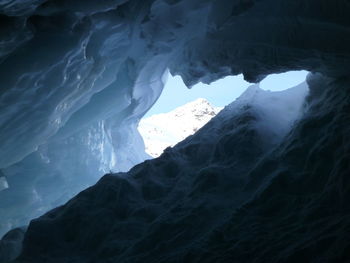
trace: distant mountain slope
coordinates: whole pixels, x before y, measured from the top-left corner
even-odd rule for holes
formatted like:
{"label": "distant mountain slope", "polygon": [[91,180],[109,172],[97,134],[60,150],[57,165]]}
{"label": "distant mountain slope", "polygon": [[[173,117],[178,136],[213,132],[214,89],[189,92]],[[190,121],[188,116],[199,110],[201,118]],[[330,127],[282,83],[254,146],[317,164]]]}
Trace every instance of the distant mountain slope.
{"label": "distant mountain slope", "polygon": [[138,128],[145,142],[145,149],[147,153],[153,157],[158,157],[162,153],[164,149],[170,146],[173,146],[184,139],[193,134],[221,111],[222,107],[213,107],[206,99],[200,98],[196,100],[179,107],[168,113],[154,115],[150,117],[141,120]]}

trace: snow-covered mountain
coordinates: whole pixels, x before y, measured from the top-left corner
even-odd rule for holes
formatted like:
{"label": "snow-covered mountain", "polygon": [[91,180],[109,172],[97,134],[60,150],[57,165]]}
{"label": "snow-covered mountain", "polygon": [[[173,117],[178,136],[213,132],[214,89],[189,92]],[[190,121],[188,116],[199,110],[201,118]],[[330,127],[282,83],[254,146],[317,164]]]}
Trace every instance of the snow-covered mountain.
{"label": "snow-covered mountain", "polygon": [[170,146],[173,146],[194,133],[208,122],[222,110],[222,107],[213,107],[206,99],[200,98],[177,108],[167,113],[157,114],[141,120],[138,128],[144,140],[146,152],[153,157],[157,157],[161,155],[164,149]]}

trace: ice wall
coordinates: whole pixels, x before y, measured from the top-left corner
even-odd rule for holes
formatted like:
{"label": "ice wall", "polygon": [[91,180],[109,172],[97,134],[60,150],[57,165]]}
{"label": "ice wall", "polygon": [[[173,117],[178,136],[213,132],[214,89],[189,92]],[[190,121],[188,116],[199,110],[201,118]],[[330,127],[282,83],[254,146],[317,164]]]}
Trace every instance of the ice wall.
{"label": "ice wall", "polygon": [[158,97],[163,85],[162,79],[167,67],[174,74],[180,74],[189,86],[199,81],[208,82],[226,75],[243,73],[248,81],[259,81],[265,74],[301,69],[320,71],[329,76],[338,77],[348,74],[350,37],[348,30],[350,23],[350,3],[342,0],[288,0],[284,1],[264,0],[231,1],[189,0],[110,0],[106,1],[34,0],[1,0],[0,5],[0,71],[1,75],[0,92],[0,168],[5,176],[9,187],[0,191],[0,234],[12,227],[27,223],[29,219],[62,202],[75,193],[98,179],[99,175],[109,170],[125,170],[143,158],[142,141],[136,130],[137,122]]}
{"label": "ice wall", "polygon": [[[288,91],[270,93],[253,86],[239,99],[226,108],[195,134],[173,148],[169,148],[158,158],[139,164],[127,173],[110,174],[105,176],[94,186],[82,192],[65,204],[32,221],[25,235],[22,253],[15,262],[21,263],[88,262],[247,262],[270,262],[274,263],[311,262],[348,262],[350,243],[348,232],[350,225],[349,203],[350,197],[348,178],[350,169],[349,143],[350,125],[349,119],[350,99],[350,79],[346,78],[336,80],[319,75],[313,75],[308,78],[310,92],[305,101],[305,84]],[[276,103],[271,111],[271,101]]]}

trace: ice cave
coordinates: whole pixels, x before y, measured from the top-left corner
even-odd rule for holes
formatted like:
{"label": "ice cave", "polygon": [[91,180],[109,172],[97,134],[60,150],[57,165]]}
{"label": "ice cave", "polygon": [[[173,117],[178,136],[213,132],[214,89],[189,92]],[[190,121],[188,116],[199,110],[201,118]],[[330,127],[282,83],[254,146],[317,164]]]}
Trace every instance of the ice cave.
{"label": "ice cave", "polygon": [[[239,263],[350,262],[350,0],[55,0],[0,0],[0,263],[126,263],[235,262]],[[200,83],[211,83],[228,76],[242,75],[251,85],[241,96],[222,109],[198,131],[151,159],[145,151],[145,143],[138,130],[141,121],[160,96],[169,74],[181,77],[188,88]],[[259,83],[271,74],[301,70],[309,72],[304,82],[286,90],[271,92],[260,88]]]}

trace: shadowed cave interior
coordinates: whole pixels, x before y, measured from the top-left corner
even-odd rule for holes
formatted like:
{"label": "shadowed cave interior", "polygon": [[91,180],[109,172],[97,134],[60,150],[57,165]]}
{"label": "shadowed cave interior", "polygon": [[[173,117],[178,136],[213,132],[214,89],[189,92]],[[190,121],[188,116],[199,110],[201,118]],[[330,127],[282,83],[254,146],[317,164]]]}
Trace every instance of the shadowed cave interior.
{"label": "shadowed cave interior", "polygon": [[[350,262],[350,256],[350,142],[350,47],[350,2],[343,0],[217,0],[108,0],[104,1],[34,0],[0,0],[0,236],[0,262],[32,263],[49,262],[275,262]],[[210,83],[226,76],[243,74],[245,80],[253,84],[244,93],[193,135],[151,160],[144,150],[144,143],[137,129],[138,123],[160,96],[168,73],[181,76],[188,88],[200,82]],[[305,82],[287,90],[271,92],[263,90],[257,84],[269,74],[305,69],[309,73]]]}

